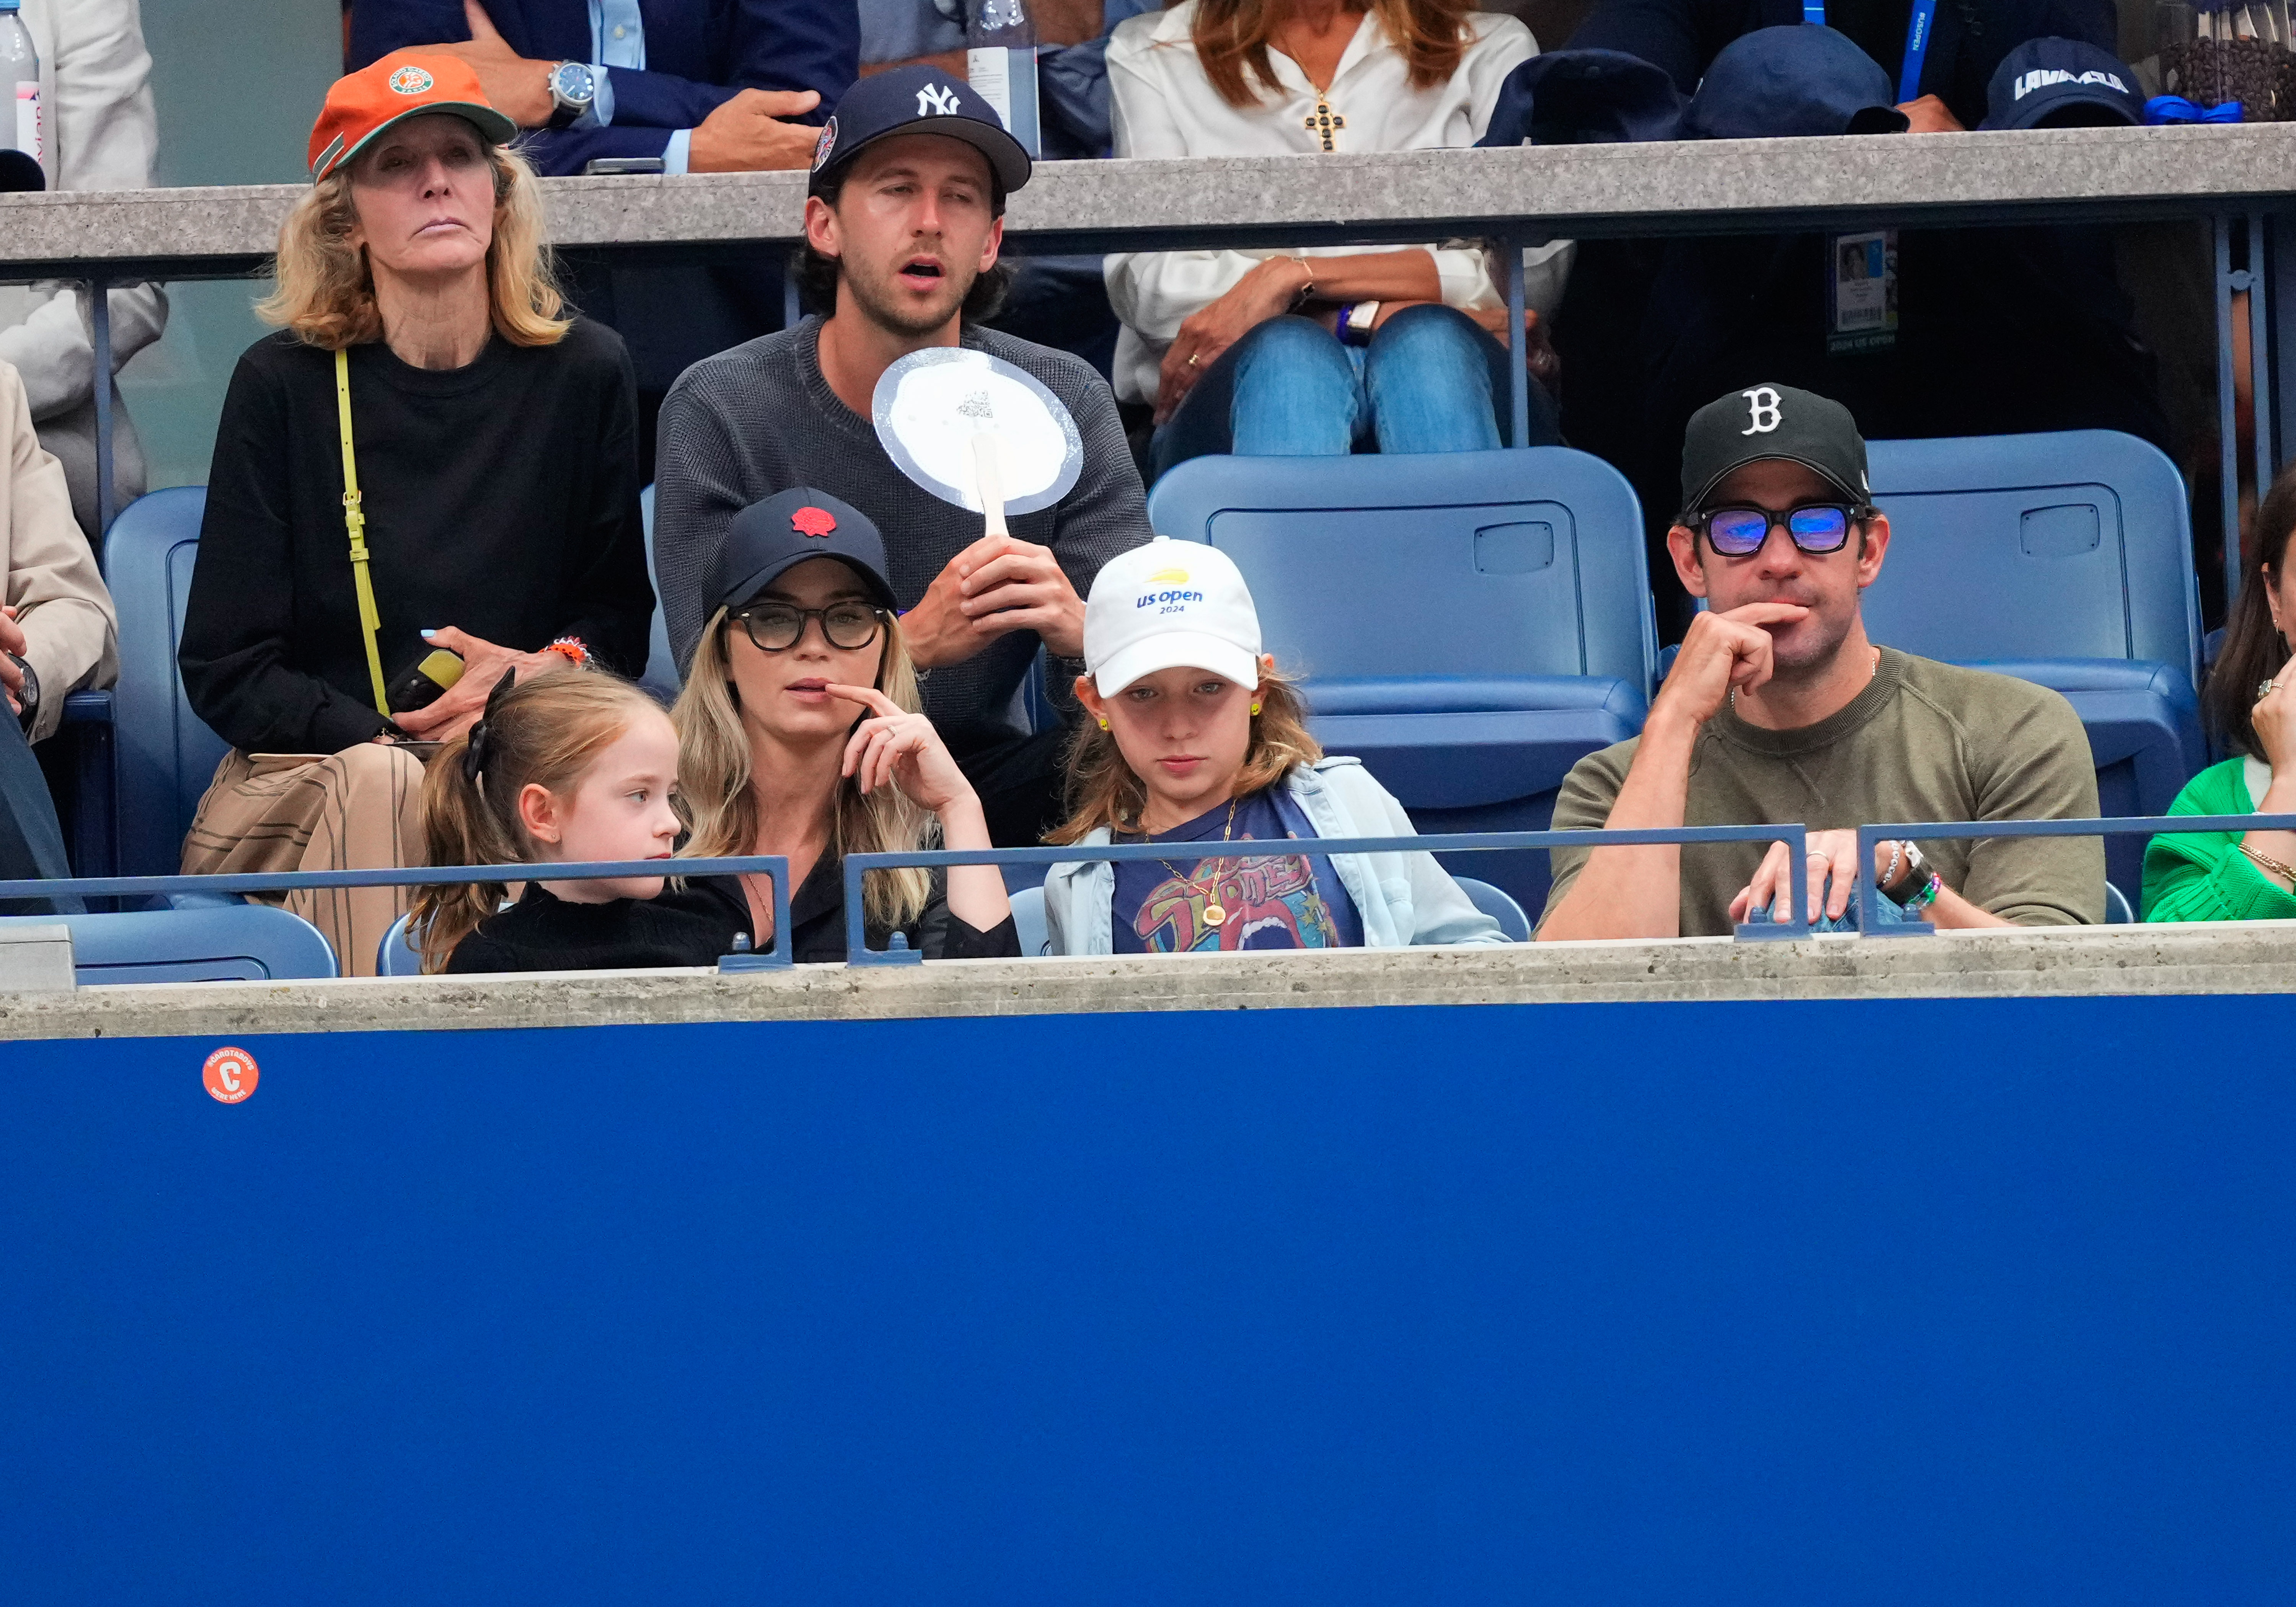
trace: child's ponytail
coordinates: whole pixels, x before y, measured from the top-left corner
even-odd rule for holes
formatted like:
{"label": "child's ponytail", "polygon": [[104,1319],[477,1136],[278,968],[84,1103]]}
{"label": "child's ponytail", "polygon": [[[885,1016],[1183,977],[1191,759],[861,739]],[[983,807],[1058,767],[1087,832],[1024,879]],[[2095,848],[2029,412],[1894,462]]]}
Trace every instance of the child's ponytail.
{"label": "child's ponytail", "polygon": [[[661,712],[644,691],[607,671],[569,668],[544,671],[513,685],[498,685],[472,732],[444,742],[426,768],[422,802],[429,865],[529,864],[537,856],[519,816],[518,799],[526,786],[536,783],[556,795],[570,791],[598,753],[619,739],[642,711]],[[419,938],[423,972],[441,972],[457,945],[496,911],[506,888],[497,882],[426,885],[412,901],[409,928]]]}

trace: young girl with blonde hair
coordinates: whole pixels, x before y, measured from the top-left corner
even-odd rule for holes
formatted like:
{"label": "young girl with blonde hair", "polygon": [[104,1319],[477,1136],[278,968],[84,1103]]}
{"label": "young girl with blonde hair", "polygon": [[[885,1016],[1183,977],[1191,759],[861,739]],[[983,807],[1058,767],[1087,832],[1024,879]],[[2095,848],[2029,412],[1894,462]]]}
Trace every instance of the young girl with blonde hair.
{"label": "young girl with blonde hair", "polygon": [[1087,601],[1084,643],[1087,673],[1074,684],[1092,723],[1070,755],[1070,794],[1077,810],[1053,840],[1079,846],[1143,841],[1173,844],[1170,858],[1056,865],[1044,884],[1051,951],[1064,955],[1504,943],[1505,937],[1426,852],[1370,855],[1229,851],[1229,846],[1284,839],[1411,836],[1407,814],[1354,758],[1326,758],[1306,726],[1304,703],[1260,649],[1260,631],[1250,592],[1231,560],[1213,547],[1160,538],[1112,559],[1098,574]]}
{"label": "young girl with blonde hair", "polygon": [[[425,775],[422,804],[430,864],[443,865],[662,860],[666,870],[684,824],[675,808],[677,735],[666,713],[640,688],[604,672],[568,668],[515,683],[505,671],[471,731],[445,743]],[[662,898],[665,878],[529,882],[517,904],[497,914],[501,883],[434,884],[418,891],[410,921],[428,972],[468,972],[611,969],[710,964],[731,949],[741,924],[706,903]]]}

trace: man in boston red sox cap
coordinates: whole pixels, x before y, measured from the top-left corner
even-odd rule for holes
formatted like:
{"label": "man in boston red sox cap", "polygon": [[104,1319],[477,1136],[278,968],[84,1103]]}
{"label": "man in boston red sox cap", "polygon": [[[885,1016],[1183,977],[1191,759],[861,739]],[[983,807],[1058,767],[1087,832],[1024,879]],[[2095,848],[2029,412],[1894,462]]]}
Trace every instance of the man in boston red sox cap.
{"label": "man in boston red sox cap", "polygon": [[[1714,400],[1693,415],[1684,444],[1681,509],[1667,541],[1681,584],[1709,608],[1695,617],[1639,737],[1582,758],[1565,781],[1553,819],[1556,830],[1802,823],[1808,831],[1810,908],[1792,910],[1787,844],[1749,842],[1555,850],[1554,888],[1538,934],[1543,939],[1726,935],[1746,918],[1834,922],[1850,917],[1857,825],[1896,822],[2095,817],[2098,802],[2092,755],[2080,721],[2062,694],[2021,680],[1923,659],[1875,644],[1867,637],[1860,598],[1881,575],[1892,537],[1888,516],[1872,502],[1865,443],[1847,409],[1831,399],[1781,384],[1758,384]],[[2103,842],[2070,837],[1879,843],[1874,872],[1882,896],[1915,917],[1946,928],[2097,922],[2104,913]]]}

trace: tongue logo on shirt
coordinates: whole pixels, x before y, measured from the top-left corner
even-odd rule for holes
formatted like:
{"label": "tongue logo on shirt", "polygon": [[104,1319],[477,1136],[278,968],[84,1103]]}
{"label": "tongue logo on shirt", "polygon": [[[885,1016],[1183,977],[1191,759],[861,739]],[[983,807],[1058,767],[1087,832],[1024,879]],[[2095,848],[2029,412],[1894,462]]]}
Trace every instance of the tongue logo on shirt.
{"label": "tongue logo on shirt", "polygon": [[790,518],[794,532],[809,538],[826,539],[837,528],[837,522],[833,515],[820,507],[808,505],[794,512]]}

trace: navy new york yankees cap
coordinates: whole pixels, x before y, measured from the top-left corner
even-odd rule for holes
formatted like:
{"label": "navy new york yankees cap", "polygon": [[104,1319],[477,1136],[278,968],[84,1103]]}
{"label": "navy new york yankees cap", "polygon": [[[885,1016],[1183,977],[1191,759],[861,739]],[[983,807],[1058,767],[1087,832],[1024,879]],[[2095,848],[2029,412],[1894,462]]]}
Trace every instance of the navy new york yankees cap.
{"label": "navy new york yankees cap", "polygon": [[1009,134],[995,109],[963,80],[928,64],[916,64],[860,78],[840,99],[816,143],[808,193],[821,193],[859,152],[878,140],[903,134],[929,134],[962,140],[982,151],[1003,190],[1009,194],[1027,184],[1033,167],[1026,150]]}
{"label": "navy new york yankees cap", "polygon": [[1765,383],[1726,395],[1697,410],[1686,428],[1683,460],[1683,512],[1685,516],[1703,509],[1715,487],[1734,471],[1754,462],[1780,459],[1799,463],[1824,478],[1853,504],[1862,505],[1870,500],[1866,445],[1850,412],[1839,402],[1793,387]]}

